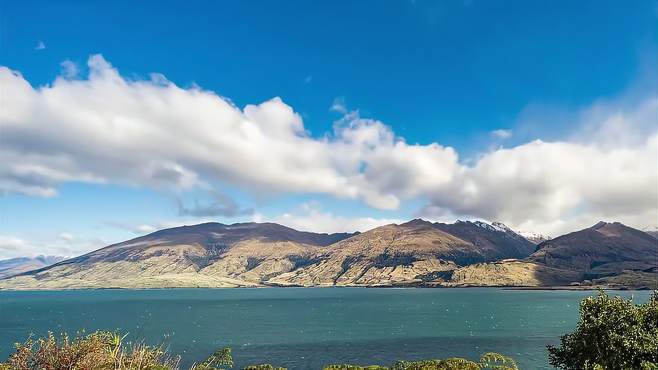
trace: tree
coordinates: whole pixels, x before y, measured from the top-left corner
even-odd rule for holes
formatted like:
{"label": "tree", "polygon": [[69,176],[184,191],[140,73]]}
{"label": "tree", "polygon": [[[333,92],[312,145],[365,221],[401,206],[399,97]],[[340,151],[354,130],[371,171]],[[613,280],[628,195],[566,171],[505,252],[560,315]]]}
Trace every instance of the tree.
{"label": "tree", "polygon": [[626,300],[620,297],[611,298],[605,292],[600,291],[598,297],[588,297],[581,302],[580,309],[580,320],[575,331],[561,337],[560,347],[548,346],[550,364],[561,369],[571,370],[658,369],[658,292],[653,292],[648,302],[644,304],[636,305],[630,299]]}

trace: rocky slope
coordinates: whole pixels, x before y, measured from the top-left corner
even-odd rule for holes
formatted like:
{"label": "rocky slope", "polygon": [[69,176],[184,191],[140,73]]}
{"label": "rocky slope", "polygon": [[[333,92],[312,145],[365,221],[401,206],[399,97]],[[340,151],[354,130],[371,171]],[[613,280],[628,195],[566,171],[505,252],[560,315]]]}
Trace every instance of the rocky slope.
{"label": "rocky slope", "polygon": [[193,226],[186,226],[163,230],[121,243],[112,245],[79,257],[60,262],[52,266],[17,276],[7,280],[0,280],[0,287],[49,289],[60,288],[88,288],[181,287],[221,287],[258,286],[267,277],[292,270],[303,264],[320,249],[352,235],[350,234],[322,234],[302,232],[273,223],[247,223],[228,225],[217,223],[207,223]]}
{"label": "rocky slope", "polygon": [[248,223],[228,225],[209,223],[163,230],[105,248],[37,270],[0,280],[0,288],[19,289],[188,287],[311,286],[519,286],[598,285],[641,287],[651,286],[658,276],[658,240],[645,233],[617,223],[603,223],[535,245],[503,225],[460,221],[453,224],[432,223],[421,220],[414,220],[403,224],[382,226],[359,234],[321,234],[301,232],[273,223]]}
{"label": "rocky slope", "polygon": [[526,257],[534,248],[531,243],[507,229],[498,229],[487,224],[459,223],[451,225],[435,224],[418,219],[399,225],[388,225],[377,228],[339,242],[314,257],[314,262],[306,266],[270,279],[268,283],[278,285],[303,285],[376,286],[425,285],[432,282],[445,281],[452,271],[462,266],[514,257]]}

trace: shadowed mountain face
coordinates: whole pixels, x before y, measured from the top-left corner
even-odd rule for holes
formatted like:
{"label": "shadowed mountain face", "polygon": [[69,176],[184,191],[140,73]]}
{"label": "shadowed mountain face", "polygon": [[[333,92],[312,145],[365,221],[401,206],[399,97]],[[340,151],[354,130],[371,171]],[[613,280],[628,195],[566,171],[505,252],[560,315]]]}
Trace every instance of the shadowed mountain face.
{"label": "shadowed mountain face", "polygon": [[493,260],[507,258],[525,258],[535,251],[536,246],[525,238],[513,231],[503,224],[495,222],[490,225],[483,222],[458,221],[453,224],[436,223],[432,225],[437,228],[461,239],[469,242],[478,248],[483,253],[488,256],[487,260]]}
{"label": "shadowed mountain face", "polygon": [[537,251],[530,256],[528,260],[556,268],[584,271],[591,275],[599,275],[603,276],[627,270],[649,270],[658,266],[658,240],[646,233],[626,226],[618,222],[612,223],[600,222],[590,228],[567,234],[538,245]]}
{"label": "shadowed mountain face", "polygon": [[453,277],[453,281],[468,285],[519,285],[542,286],[575,284],[584,285],[597,285],[617,287],[651,288],[656,289],[658,285],[658,240],[646,233],[626,226],[620,223],[599,222],[592,227],[564,235],[537,245],[537,251],[525,259],[517,261],[501,261],[493,263],[469,266],[456,272]]}
{"label": "shadowed mountain face", "polygon": [[91,253],[0,281],[0,288],[25,289],[76,288],[221,287],[260,286],[489,286],[531,286],[564,285],[589,279],[606,279],[605,283],[636,286],[627,282],[655,278],[658,240],[642,232],[617,223],[600,223],[591,228],[562,236],[536,246],[500,223],[462,222],[443,224],[414,220],[400,225],[385,225],[360,234],[319,234],[299,231],[273,223],[246,223],[229,225],[211,223],[167,229],[100,249]]}
{"label": "shadowed mountain face", "polygon": [[55,256],[38,256],[33,258],[27,257],[21,257],[3,260],[0,260],[0,278],[4,278],[45,267],[63,260],[65,257]]}

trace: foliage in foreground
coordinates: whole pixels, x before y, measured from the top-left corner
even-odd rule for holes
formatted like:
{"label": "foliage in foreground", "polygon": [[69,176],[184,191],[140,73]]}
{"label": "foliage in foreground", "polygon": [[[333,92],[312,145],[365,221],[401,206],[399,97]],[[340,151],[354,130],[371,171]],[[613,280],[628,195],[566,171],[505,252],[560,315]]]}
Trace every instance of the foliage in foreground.
{"label": "foliage in foreground", "polygon": [[50,332],[46,338],[40,338],[36,341],[30,338],[24,343],[16,345],[16,351],[0,366],[0,370],[31,370],[90,369],[118,369],[157,370],[174,369],[178,367],[178,358],[168,356],[162,347],[154,347],[141,344],[127,346],[122,342],[125,337],[115,333],[101,331],[86,335],[79,335],[72,339],[64,333],[58,338]]}
{"label": "foliage in foreground", "polygon": [[[178,370],[180,357],[169,356],[162,346],[153,347],[141,343],[129,344],[124,343],[125,336],[110,332],[99,331],[86,335],[81,334],[71,339],[64,333],[58,338],[50,332],[46,338],[34,340],[30,338],[24,343],[16,345],[16,350],[4,363],[0,363],[0,370]],[[479,362],[473,362],[465,359],[455,358],[443,360],[412,361],[414,362],[398,361],[390,367],[375,366],[363,367],[349,365],[331,365],[324,368],[328,370],[358,370],[362,369],[377,370],[518,370],[515,362],[510,358],[494,353],[489,353],[482,356]],[[222,348],[211,355],[204,361],[192,366],[191,370],[217,370],[233,366],[231,348]],[[247,366],[244,370],[286,370],[268,364]]]}
{"label": "foliage in foreground", "polygon": [[487,369],[492,370],[519,370],[514,360],[508,357],[495,353],[486,353],[481,357],[479,362],[474,362],[461,358],[453,358],[442,360],[404,361],[398,361],[390,367],[385,367],[376,365],[363,367],[351,365],[331,365],[324,368],[324,370],[483,370]]}
{"label": "foliage in foreground", "polygon": [[560,347],[548,346],[550,364],[559,368],[567,370],[624,370],[629,369],[658,370],[658,292],[653,292],[648,302],[644,304],[636,305],[632,301],[617,297],[611,298],[601,290],[598,296],[585,298],[580,304],[580,321],[575,331],[561,337]]}

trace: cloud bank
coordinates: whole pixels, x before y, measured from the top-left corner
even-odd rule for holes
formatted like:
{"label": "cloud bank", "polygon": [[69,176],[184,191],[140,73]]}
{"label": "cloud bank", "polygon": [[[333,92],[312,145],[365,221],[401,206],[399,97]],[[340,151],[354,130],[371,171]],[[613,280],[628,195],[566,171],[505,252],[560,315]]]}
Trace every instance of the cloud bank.
{"label": "cloud bank", "polygon": [[[599,219],[618,220],[639,227],[650,226],[658,217],[658,139],[655,122],[658,112],[658,99],[654,96],[629,106],[598,106],[584,116],[580,129],[569,140],[547,142],[539,140],[508,148],[501,147],[484,153],[472,163],[463,164],[454,148],[435,143],[424,145],[407,143],[382,122],[360,117],[358,113],[344,110],[344,117],[335,123],[333,131],[320,138],[309,135],[300,116],[279,98],[241,108],[215,93],[198,87],[181,88],[157,73],[142,81],[125,78],[99,54],[88,59],[89,73],[83,77],[69,64],[51,85],[34,87],[17,72],[0,66],[1,105],[0,114],[0,191],[47,197],[56,195],[58,185],[67,182],[115,183],[183,191],[194,188],[212,189],[215,183],[235,185],[254,194],[327,194],[338,198],[358,200],[378,209],[397,209],[405,199],[419,198],[427,201],[424,215],[449,214],[503,221],[520,229],[551,233],[590,224]],[[240,209],[222,199],[210,208],[181,206],[181,213],[219,213]]]}

